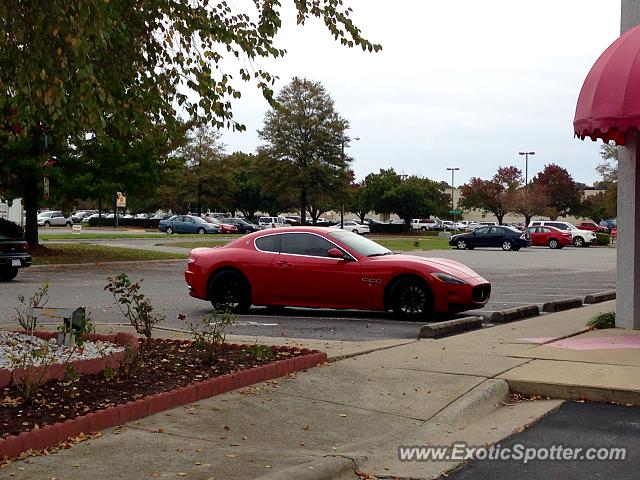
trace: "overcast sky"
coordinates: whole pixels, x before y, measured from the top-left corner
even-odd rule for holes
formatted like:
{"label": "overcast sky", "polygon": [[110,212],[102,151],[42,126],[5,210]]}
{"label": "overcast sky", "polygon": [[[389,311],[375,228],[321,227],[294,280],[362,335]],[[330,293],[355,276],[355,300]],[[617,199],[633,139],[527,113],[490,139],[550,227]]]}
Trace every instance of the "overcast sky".
{"label": "overcast sky", "polygon": [[[357,179],[392,165],[399,173],[423,175],[435,180],[451,181],[446,167],[457,166],[456,186],[474,176],[490,178],[499,166],[516,165],[524,169],[524,159],[517,152],[531,149],[537,154],[529,159],[529,178],[549,163],[557,163],[569,170],[575,180],[590,184],[599,178],[594,169],[599,160],[599,143],[574,139],[572,125],[576,100],[583,81],[595,59],[619,36],[620,0],[455,0],[344,0],[355,9],[353,17],[367,38],[384,46],[381,53],[368,53],[339,46],[318,21],[299,27],[292,16],[285,16],[285,27],[277,38],[277,45],[289,51],[283,59],[261,63],[279,77],[276,92],[295,75],[321,81],[335,102],[338,112],[351,122],[350,136],[361,138],[349,149]],[[234,104],[235,118],[247,126],[246,133],[224,132],[223,139],[228,151],[254,152],[259,142],[256,131],[261,127],[268,105],[256,89],[245,87],[242,98]]]}

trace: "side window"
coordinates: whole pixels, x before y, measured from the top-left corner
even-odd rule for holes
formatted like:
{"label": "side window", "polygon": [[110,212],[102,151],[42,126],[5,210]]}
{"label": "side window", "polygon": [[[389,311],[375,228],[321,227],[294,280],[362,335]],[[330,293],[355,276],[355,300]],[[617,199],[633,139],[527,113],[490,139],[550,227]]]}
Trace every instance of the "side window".
{"label": "side window", "polygon": [[563,224],[559,223],[549,223],[549,225],[557,228],[563,230],[568,230],[567,226]]}
{"label": "side window", "polygon": [[541,228],[541,231],[544,233],[551,233],[551,229],[549,228]]}
{"label": "side window", "polygon": [[255,245],[257,249],[267,252],[278,253],[280,252],[281,235],[268,235],[257,238],[255,241]]}
{"label": "side window", "polygon": [[534,222],[533,221],[532,226],[539,226],[542,224],[539,222]]}
{"label": "side window", "polygon": [[489,228],[483,227],[475,230],[475,233],[478,235],[487,235],[489,232]]}
{"label": "side window", "polygon": [[335,247],[335,245],[328,241],[316,235],[301,233],[299,234],[288,234],[282,235],[281,253],[303,255],[321,257],[327,257],[327,251],[331,248]]}
{"label": "side window", "polygon": [[183,222],[184,218],[183,216],[177,216],[171,221],[176,222]]}

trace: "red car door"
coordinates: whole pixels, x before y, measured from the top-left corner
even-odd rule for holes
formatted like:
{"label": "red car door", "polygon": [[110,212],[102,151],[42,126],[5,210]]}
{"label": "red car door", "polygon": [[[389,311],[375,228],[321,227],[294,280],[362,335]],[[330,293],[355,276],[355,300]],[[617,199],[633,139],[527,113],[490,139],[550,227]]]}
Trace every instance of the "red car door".
{"label": "red car door", "polygon": [[546,246],[547,242],[546,238],[548,235],[544,233],[542,227],[531,227],[526,230],[530,233],[533,246]]}
{"label": "red car door", "polygon": [[336,245],[318,234],[300,232],[281,234],[280,254],[273,257],[272,264],[274,291],[274,299],[278,304],[317,307],[344,308],[362,308],[359,304],[357,292],[360,287],[360,264],[349,256],[349,260],[330,258],[327,253],[329,249],[337,247]]}

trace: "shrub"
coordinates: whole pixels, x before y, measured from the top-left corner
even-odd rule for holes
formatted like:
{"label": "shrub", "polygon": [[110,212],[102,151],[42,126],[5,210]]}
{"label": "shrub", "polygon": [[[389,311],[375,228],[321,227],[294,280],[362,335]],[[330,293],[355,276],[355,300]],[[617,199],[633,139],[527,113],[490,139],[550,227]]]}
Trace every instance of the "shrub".
{"label": "shrub", "polygon": [[586,325],[591,329],[598,329],[615,328],[615,320],[616,316],[615,312],[606,312],[598,315],[591,319]]}
{"label": "shrub", "polygon": [[24,330],[27,334],[32,335],[36,327],[37,321],[34,310],[36,308],[41,308],[45,306],[49,299],[49,281],[45,280],[38,290],[36,290],[30,298],[26,299],[23,295],[18,295],[17,300],[16,313],[14,317],[18,323]]}
{"label": "shrub", "polygon": [[597,240],[597,245],[609,245],[611,236],[609,234],[601,232],[597,232],[596,234]]}
{"label": "shrub", "polygon": [[395,224],[378,223],[370,225],[370,233],[403,233],[405,230],[405,224]]}
{"label": "shrub", "polygon": [[203,318],[199,324],[188,321],[188,327],[194,339],[194,343],[200,354],[202,362],[210,365],[216,362],[217,358],[217,351],[225,340],[225,329],[234,322],[234,316],[232,313],[228,312],[215,312],[214,315]]}
{"label": "shrub", "polygon": [[0,235],[13,239],[24,239],[24,232],[23,228],[19,225],[15,223],[2,218],[0,218]]}
{"label": "shrub", "polygon": [[[125,218],[118,218],[118,225],[125,227],[136,227],[148,229],[157,229],[159,225],[160,219]],[[106,227],[115,227],[115,218],[108,218],[102,217],[100,225]],[[99,226],[98,218],[91,218],[89,221],[89,226],[94,227]]]}

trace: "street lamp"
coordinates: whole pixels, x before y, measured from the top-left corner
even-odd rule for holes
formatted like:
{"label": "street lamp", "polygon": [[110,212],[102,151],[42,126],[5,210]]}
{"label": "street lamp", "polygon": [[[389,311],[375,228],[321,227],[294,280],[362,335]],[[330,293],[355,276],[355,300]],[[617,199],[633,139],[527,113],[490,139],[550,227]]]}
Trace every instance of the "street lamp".
{"label": "street lamp", "polygon": [[531,152],[519,152],[519,155],[524,155],[525,157],[525,185],[528,185],[528,156],[531,155],[535,155],[535,152],[533,151],[529,151]]}
{"label": "street lamp", "polygon": [[[347,142],[354,141],[358,141],[361,139],[358,137],[351,138],[344,136],[343,135],[341,142],[341,150],[342,160],[344,164],[345,158],[345,145]],[[344,217],[345,206],[344,205],[344,196],[343,198],[341,206],[340,228],[343,229]]]}
{"label": "street lamp", "polygon": [[456,210],[454,208],[454,179],[455,171],[457,171],[461,169],[457,167],[448,167],[447,170],[452,172],[451,173],[452,177],[451,186],[451,210],[453,217],[454,229],[455,231],[455,214]]}

